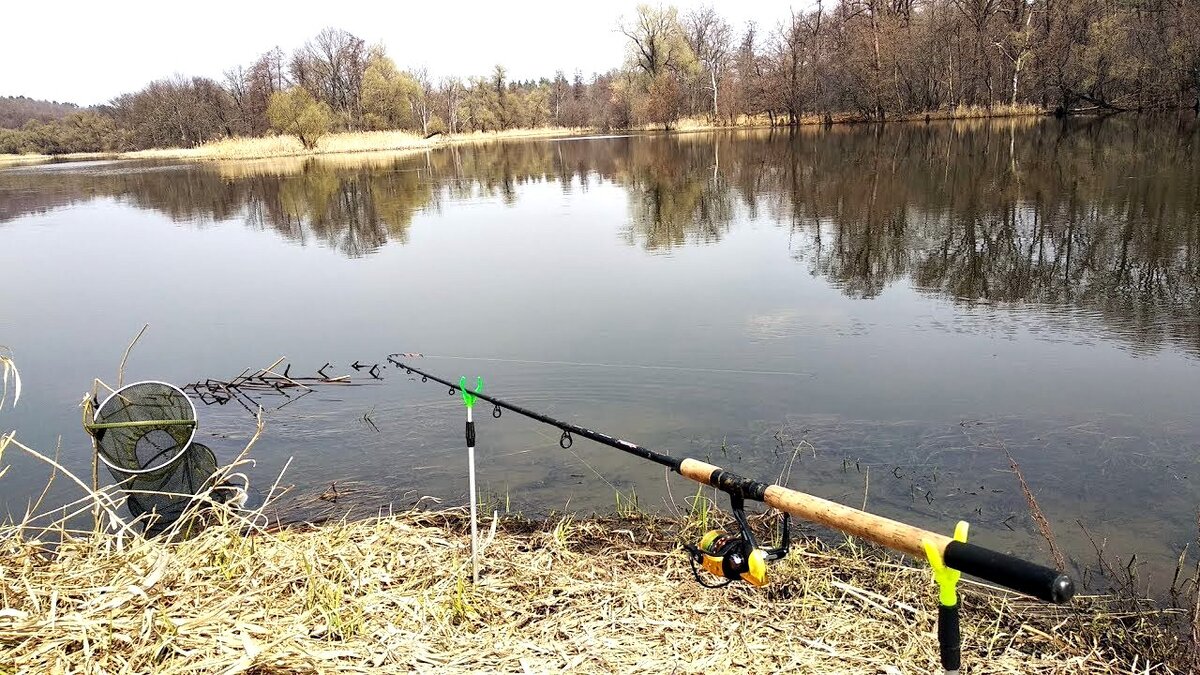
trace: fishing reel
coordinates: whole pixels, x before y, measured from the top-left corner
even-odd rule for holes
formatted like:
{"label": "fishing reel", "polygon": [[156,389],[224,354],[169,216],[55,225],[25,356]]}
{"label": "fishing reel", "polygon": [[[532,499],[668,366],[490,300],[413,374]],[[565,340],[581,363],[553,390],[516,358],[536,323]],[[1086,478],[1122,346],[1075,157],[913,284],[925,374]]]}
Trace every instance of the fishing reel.
{"label": "fishing reel", "polygon": [[[709,588],[719,588],[738,580],[745,581],[757,587],[767,584],[767,563],[784,558],[790,549],[789,514],[784,514],[782,520],[781,545],[775,548],[761,547],[757,544],[744,512],[744,498],[731,495],[732,512],[738,528],[737,533],[715,530],[707,532],[701,539],[698,546],[684,545],[691,555],[692,571],[698,583]],[[707,583],[699,573],[700,568],[725,581],[715,584]]]}

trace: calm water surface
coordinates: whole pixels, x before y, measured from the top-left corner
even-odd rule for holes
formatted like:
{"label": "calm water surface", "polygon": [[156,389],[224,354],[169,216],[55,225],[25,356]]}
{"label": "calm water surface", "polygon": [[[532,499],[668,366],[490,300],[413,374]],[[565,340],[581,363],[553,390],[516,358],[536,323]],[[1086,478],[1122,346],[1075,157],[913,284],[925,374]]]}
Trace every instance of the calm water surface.
{"label": "calm water surface", "polygon": [[[705,458],[750,475],[772,479],[799,447],[790,485],[854,504],[878,511],[947,533],[958,518],[970,519],[978,541],[1048,559],[1003,450],[1019,461],[1065,552],[1083,566],[1095,560],[1079,522],[1123,557],[1133,553],[1158,577],[1196,532],[1200,471],[1200,131],[1194,120],[1113,119],[1105,121],[990,123],[536,141],[443,149],[426,154],[226,164],[71,163],[0,170],[0,343],[13,348],[26,384],[20,407],[0,413],[0,424],[39,448],[52,449],[61,436],[63,464],[85,475],[91,462],[77,407],[94,376],[113,382],[121,352],[144,322],[151,325],[129,362],[128,379],[164,379],[182,384],[288,359],[295,375],[382,361],[391,352],[422,352],[422,366],[447,377],[482,374],[493,394],[672,453]],[[286,463],[291,505],[314,512],[332,507],[312,498],[335,480],[344,496],[336,508],[366,513],[390,503],[405,506],[426,495],[461,505],[466,491],[460,402],[390,368],[379,385],[325,389],[269,414],[253,477],[264,491]],[[655,510],[695,492],[688,484],[617,452],[582,441],[563,451],[553,430],[509,414],[497,421],[484,414],[479,431],[481,485],[515,511],[611,510],[617,489]],[[235,456],[254,428],[240,406],[201,406],[201,438],[223,458]],[[10,452],[2,502],[20,511],[46,480],[46,469]],[[61,503],[79,496],[59,480],[48,498]]]}

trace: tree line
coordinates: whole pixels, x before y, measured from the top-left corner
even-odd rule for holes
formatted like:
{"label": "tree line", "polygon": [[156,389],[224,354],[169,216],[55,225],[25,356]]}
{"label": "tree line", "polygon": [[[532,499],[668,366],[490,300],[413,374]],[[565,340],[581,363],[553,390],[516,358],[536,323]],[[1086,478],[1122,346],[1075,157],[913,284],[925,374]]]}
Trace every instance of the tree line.
{"label": "tree line", "polygon": [[732,124],[750,117],[775,126],[841,119],[878,120],[971,108],[979,115],[1012,112],[1002,106],[1032,106],[1059,114],[1200,107],[1200,3],[1190,0],[820,0],[807,11],[793,12],[772,26],[734,26],[710,6],[682,13],[672,6],[641,6],[615,26],[627,43],[622,66],[589,76],[560,72],[535,80],[511,80],[501,64],[483,76],[433,78],[425,68],[402,68],[379,46],[345,31],[329,27],[289,55],[276,46],[248,65],[231,68],[220,78],[175,76],[50,122],[31,119],[17,129],[0,129],[0,153],[106,151],[197,145],[227,137],[291,133],[310,146],[329,131],[405,130],[424,135],[552,126],[610,129],[651,125],[669,128],[682,118],[701,117],[714,124]]}
{"label": "tree line", "polygon": [[68,103],[61,103],[53,101],[43,101],[21,96],[0,96],[0,128],[18,128],[31,119],[41,122],[50,122],[61,118],[73,112],[79,111],[79,106]]}

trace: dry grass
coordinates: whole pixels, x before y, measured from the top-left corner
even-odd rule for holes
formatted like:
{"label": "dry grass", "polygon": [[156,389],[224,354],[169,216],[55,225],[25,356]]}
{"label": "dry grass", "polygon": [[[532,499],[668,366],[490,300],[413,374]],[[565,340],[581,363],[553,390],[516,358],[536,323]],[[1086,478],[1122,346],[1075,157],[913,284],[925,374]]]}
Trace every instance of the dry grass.
{"label": "dry grass", "polygon": [[[1048,114],[1047,110],[1031,104],[997,104],[990,107],[980,106],[957,106],[950,108],[888,117],[886,121],[963,120],[981,120],[993,118],[1026,117],[1034,118]],[[705,116],[679,119],[672,127],[673,131],[683,132],[741,128],[763,128],[772,126],[770,118],[765,115],[744,116],[740,114],[732,124],[726,119],[715,123]],[[830,114],[827,120],[823,114],[805,114],[800,117],[798,125],[802,127],[820,126],[828,123],[833,125],[852,124],[877,121],[857,113],[843,112]],[[644,125],[641,130],[661,129],[663,125]],[[776,122],[786,121],[781,116]]]}
{"label": "dry grass", "polygon": [[[707,116],[682,118],[672,125],[672,130],[679,132],[708,131],[726,129],[748,129],[768,128],[772,126],[770,118],[766,115],[738,115],[732,123],[727,119],[714,122]],[[830,115],[830,122],[835,125],[865,121],[862,117],[849,113],[838,113]],[[816,114],[807,114],[801,116],[798,123],[800,127],[817,126],[825,123],[824,116]],[[661,130],[663,125],[644,125],[641,130]],[[786,129],[785,117],[776,117],[776,123]]]}
{"label": "dry grass", "polygon": [[0,167],[45,161],[52,159],[52,155],[32,154],[0,154]]}
{"label": "dry grass", "polygon": [[[203,493],[194,500],[192,512],[158,539],[145,538],[120,513],[120,492],[94,488],[11,435],[0,435],[0,470],[6,452],[20,451],[47,464],[84,494],[75,502],[36,516],[45,492],[19,521],[0,525],[0,673],[558,672],[698,672],[909,673],[937,671],[936,596],[928,571],[851,542],[833,547],[811,537],[796,540],[790,557],[772,566],[772,583],[763,590],[741,585],[713,591],[697,584],[679,541],[695,541],[720,516],[698,492],[686,517],[661,518],[640,513],[632,501],[615,516],[581,520],[568,516],[533,522],[510,516],[490,523],[479,584],[471,584],[469,525],[464,511],[410,512],[362,520],[271,528],[278,490],[271,486],[265,506],[248,513],[231,510]],[[1105,597],[1078,597],[1070,608],[1049,607],[990,587],[963,582],[963,660],[971,673],[1038,673],[1185,672],[1183,643],[1170,631],[1164,614]],[[92,513],[97,521],[91,531],[72,530],[69,524]],[[262,431],[260,427],[240,457],[213,482],[235,471]]]}
{"label": "dry grass", "polygon": [[169,148],[153,149],[123,153],[123,157],[131,159],[252,159],[270,157],[282,157],[306,154],[307,152],[298,139],[292,136],[268,136],[264,137],[237,137],[223,139],[192,148]]}
{"label": "dry grass", "polygon": [[496,132],[475,132],[450,135],[441,135],[428,139],[410,132],[393,131],[352,132],[331,134],[321,138],[313,150],[305,149],[298,139],[292,136],[271,136],[256,138],[229,138],[207,143],[195,148],[166,148],[124,153],[122,157],[136,159],[244,160],[330,155],[353,153],[409,151],[425,150],[454,144],[491,142],[499,140],[518,138],[575,136],[587,131],[580,129],[550,127],[539,129],[513,129]]}
{"label": "dry grass", "polygon": [[387,170],[395,167],[397,161],[422,152],[421,150],[397,150],[395,151],[377,151],[348,154],[332,154],[236,160],[220,160],[213,163],[217,171],[223,178],[231,180],[258,177],[267,175],[276,176],[292,176],[303,172],[314,165],[322,169],[330,170],[343,169],[372,169]]}
{"label": "dry grass", "polygon": [[549,138],[586,136],[597,132],[595,128],[583,127],[544,127],[542,128],[531,128],[511,129],[493,132],[469,132],[446,136],[446,143],[484,143],[500,140],[530,138]]}
{"label": "dry grass", "polygon": [[[427,138],[405,131],[348,132],[331,134],[320,139],[315,149],[307,149],[293,136],[238,137],[222,139],[193,148],[163,148],[120,153],[81,153],[57,156],[61,159],[107,159],[116,158],[139,159],[238,160],[294,158],[357,153],[389,153],[426,150],[455,144],[492,142],[509,139],[574,137],[598,133],[596,128],[543,127],[530,129],[512,129],[494,132],[471,132]],[[1046,114],[1045,110],[1030,104],[1009,105],[999,104],[991,107],[975,106],[958,106],[948,109],[891,117],[888,121],[943,120],[967,120],[1003,117],[1034,117]],[[671,126],[677,132],[693,132],[740,128],[765,128],[771,125],[767,115],[739,115],[732,123],[725,118],[715,122],[705,116],[682,118]],[[837,125],[871,121],[856,113],[836,113],[829,116],[810,114],[800,117],[799,126],[818,126],[828,122]],[[50,155],[0,155],[0,166],[50,160]],[[637,128],[642,131],[662,130],[662,124],[648,124]]]}
{"label": "dry grass", "polygon": [[[11,379],[12,385],[12,406],[19,402],[21,390],[21,380],[19,371],[11,356],[11,351],[6,347],[0,344],[0,410],[4,409],[5,403],[9,398],[9,385]],[[3,475],[1,470],[0,475]]]}
{"label": "dry grass", "polygon": [[957,106],[951,110],[949,116],[953,119],[979,119],[1001,117],[1041,116],[1048,114],[1048,110],[1032,104],[998,104],[990,107],[978,106]]}
{"label": "dry grass", "polygon": [[[146,540],[118,524],[105,495],[92,495],[114,519],[94,533],[12,526],[0,530],[0,664],[18,672],[144,673],[229,672],[700,672],[911,673],[937,670],[934,594],[927,572],[851,544],[834,549],[810,539],[799,542],[790,557],[773,567],[774,580],[765,590],[739,585],[716,591],[698,586],[677,541],[697,537],[697,525],[636,514],[579,521],[571,517],[535,522],[504,518],[487,544],[481,582],[470,584],[469,528],[462,511],[411,512],[366,520],[276,529],[215,506],[207,515],[211,525],[190,539]],[[964,593],[964,661],[972,673],[1104,673],[1158,667],[1154,672],[1174,672],[1136,642],[1111,638],[1111,622],[1137,623],[1150,645],[1164,643],[1151,615],[1113,614],[1102,598],[1078,598],[1074,610],[1049,608],[973,584]]]}
{"label": "dry grass", "polygon": [[[770,127],[769,119],[765,116],[756,116],[738,115],[732,123],[726,116],[714,122],[709,116],[686,117],[676,120],[671,126],[671,130],[679,132],[706,131],[725,129]],[[661,131],[663,127],[662,123],[641,125],[636,129],[642,131]]]}
{"label": "dry grass", "polygon": [[0,167],[33,163],[48,162],[54,160],[70,160],[74,161],[119,159],[124,155],[120,153],[112,152],[81,152],[77,153],[65,153],[56,155],[38,154],[34,153],[17,155],[11,154],[0,154]]}

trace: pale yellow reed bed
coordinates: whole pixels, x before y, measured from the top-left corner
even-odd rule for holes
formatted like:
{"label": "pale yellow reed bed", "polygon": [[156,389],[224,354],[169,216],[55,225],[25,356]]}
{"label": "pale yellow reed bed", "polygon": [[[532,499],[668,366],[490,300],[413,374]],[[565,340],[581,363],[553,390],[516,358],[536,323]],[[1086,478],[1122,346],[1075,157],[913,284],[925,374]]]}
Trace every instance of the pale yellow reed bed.
{"label": "pale yellow reed bed", "polygon": [[[120,491],[96,488],[9,434],[0,436],[0,481],[9,479],[5,453],[23,453],[51,466],[55,477],[83,495],[77,502],[47,506],[44,492],[25,515],[0,525],[0,673],[144,673],[473,672],[686,673],[694,672],[927,673],[938,671],[935,592],[927,570],[848,540],[834,547],[809,536],[797,539],[788,558],[773,565],[769,587],[758,589],[739,583],[718,590],[699,586],[680,542],[695,542],[705,530],[727,520],[698,492],[687,515],[659,518],[618,503],[621,516],[578,520],[571,515],[537,521],[494,515],[483,523],[481,575],[473,582],[468,521],[463,511],[412,511],[371,518],[279,527],[278,485],[266,489],[267,503],[254,512],[236,511],[200,493],[183,519],[162,537],[150,540],[122,516]],[[1189,672],[1192,643],[1181,638],[1188,614],[1163,612],[1131,599],[1079,597],[1068,608],[1052,607],[976,584],[962,584],[963,659],[969,673],[1034,673]],[[9,355],[0,347],[1,401],[19,402],[21,382]],[[322,495],[291,502],[308,508],[325,500],[324,517],[349,509],[333,487]],[[211,482],[228,481],[262,432],[261,423],[240,457]],[[1185,606],[1197,602],[1193,577]]]}
{"label": "pale yellow reed bed", "polygon": [[[42,673],[547,672],[613,673],[662,672],[930,673],[936,671],[935,605],[927,572],[852,546],[833,549],[812,541],[801,542],[789,558],[773,567],[774,580],[765,590],[739,585],[715,591],[698,586],[678,542],[684,523],[635,515],[620,519],[502,520],[488,543],[479,584],[472,584],[465,519],[460,511],[409,513],[374,519],[266,531],[227,516],[194,538],[174,543],[103,534],[77,535],[56,546],[9,526],[0,541],[0,672]],[[1086,673],[1143,672],[1156,650],[1170,646],[1150,617],[1113,614],[1096,598],[1077,599],[1075,610],[1052,609],[971,585],[965,591],[963,660],[970,673]]]}
{"label": "pale yellow reed bed", "polygon": [[0,154],[0,167],[10,166],[48,161],[54,157],[50,155],[34,154]]}
{"label": "pale yellow reed bed", "polygon": [[407,131],[379,131],[334,133],[320,138],[315,149],[306,149],[296,137],[277,135],[262,137],[240,137],[217,140],[194,148],[165,148],[124,153],[121,157],[135,159],[175,159],[222,160],[262,159],[352,153],[406,151],[428,149],[458,143],[476,143],[518,138],[577,136],[585,130],[562,128],[544,128],[540,129],[513,129],[496,132],[475,132],[450,135],[440,135],[428,138]]}

